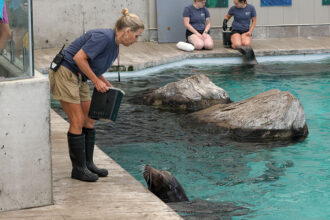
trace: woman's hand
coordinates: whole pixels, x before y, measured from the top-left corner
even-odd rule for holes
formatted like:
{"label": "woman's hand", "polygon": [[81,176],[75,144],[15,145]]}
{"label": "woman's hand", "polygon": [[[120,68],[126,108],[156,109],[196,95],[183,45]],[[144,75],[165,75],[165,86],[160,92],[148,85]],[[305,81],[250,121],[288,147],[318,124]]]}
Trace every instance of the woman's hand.
{"label": "woman's hand", "polygon": [[74,61],[82,72],[91,80],[98,92],[104,93],[109,90],[108,86],[106,84],[102,79],[98,78],[89,65],[88,61],[89,57],[87,55],[83,50],[84,49],[80,49],[73,59]]}
{"label": "woman's hand", "polygon": [[206,40],[208,36],[208,34],[204,32],[202,35],[203,36],[203,40]]}
{"label": "woman's hand", "polygon": [[250,37],[252,37],[252,31],[248,31],[247,33],[246,31],[246,35]]}
{"label": "woman's hand", "polygon": [[113,87],[113,85],[102,75],[98,77],[100,78],[99,79],[103,81],[108,87]]}
{"label": "woman's hand", "polygon": [[104,93],[108,91],[109,89],[109,88],[102,80],[98,79],[94,82],[93,83],[94,85],[97,90],[98,91],[102,93]]}
{"label": "woman's hand", "polygon": [[197,35],[201,40],[204,40],[204,36],[201,34],[197,32],[196,36]]}
{"label": "woman's hand", "polygon": [[[222,28],[223,26],[223,31],[226,31],[228,27],[227,24],[228,23],[228,19],[225,18],[223,21],[223,25]],[[226,17],[228,17],[227,15]]]}

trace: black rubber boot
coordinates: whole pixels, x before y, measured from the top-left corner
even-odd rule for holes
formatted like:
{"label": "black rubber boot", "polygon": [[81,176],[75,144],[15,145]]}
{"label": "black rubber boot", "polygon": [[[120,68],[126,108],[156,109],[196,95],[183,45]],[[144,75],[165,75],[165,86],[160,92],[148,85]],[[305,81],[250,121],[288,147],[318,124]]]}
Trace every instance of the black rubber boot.
{"label": "black rubber boot", "polygon": [[95,141],[95,129],[83,128],[83,133],[85,136],[86,155],[86,164],[88,169],[92,172],[96,174],[100,177],[104,177],[108,176],[108,171],[105,169],[97,168],[93,161],[93,157]]}
{"label": "black rubber boot", "polygon": [[98,176],[93,173],[87,168],[86,164],[85,143],[85,135],[81,134],[82,135],[76,135],[69,133],[67,135],[68,139],[68,142],[70,157],[72,164],[72,169],[71,178],[76,179],[83,181],[90,182],[94,182],[98,180]]}

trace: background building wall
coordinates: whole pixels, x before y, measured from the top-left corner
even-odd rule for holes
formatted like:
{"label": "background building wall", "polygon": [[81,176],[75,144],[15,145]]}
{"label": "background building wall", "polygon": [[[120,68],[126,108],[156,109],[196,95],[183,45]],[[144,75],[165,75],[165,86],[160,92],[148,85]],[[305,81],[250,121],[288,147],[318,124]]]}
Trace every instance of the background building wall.
{"label": "background building wall", "polygon": [[[144,22],[146,27],[145,31],[141,39],[142,41],[157,40],[157,29],[156,0],[55,0],[34,0],[34,22],[35,48],[59,47],[64,43],[69,43],[87,30],[95,28],[112,28],[117,20],[121,15],[121,9],[126,7],[133,13],[139,15]],[[316,36],[329,36],[330,28],[330,6],[322,6],[322,0],[292,0],[292,6],[288,7],[260,7],[260,0],[248,0],[248,2],[256,7],[257,13],[257,27],[254,38],[289,37],[309,36],[317,33]],[[229,0],[229,8],[210,8],[212,27],[213,31],[212,35],[216,38],[221,38],[221,27],[224,16],[233,5],[233,1]],[[293,28],[288,27],[286,26],[293,26]],[[174,5],[169,7],[176,7]]]}
{"label": "background building wall", "polygon": [[[257,26],[282,25],[288,25],[319,24],[330,23],[330,6],[322,6],[322,0],[292,0],[292,6],[278,7],[260,7],[260,0],[248,0],[248,3],[256,7],[258,23],[257,21]],[[223,19],[225,15],[233,4],[233,0],[229,0],[229,8],[214,8],[210,9],[212,25],[216,26],[221,26]]]}
{"label": "background building wall", "polygon": [[[117,20],[121,15],[121,10],[124,8],[128,8],[131,12],[140,16],[147,26],[148,22],[148,0],[68,0],[34,0],[33,3],[34,34],[35,48],[37,49],[41,48],[60,47],[65,43],[69,43],[86,31],[95,28],[113,28]],[[147,40],[148,38],[147,32],[145,32],[141,40]]]}

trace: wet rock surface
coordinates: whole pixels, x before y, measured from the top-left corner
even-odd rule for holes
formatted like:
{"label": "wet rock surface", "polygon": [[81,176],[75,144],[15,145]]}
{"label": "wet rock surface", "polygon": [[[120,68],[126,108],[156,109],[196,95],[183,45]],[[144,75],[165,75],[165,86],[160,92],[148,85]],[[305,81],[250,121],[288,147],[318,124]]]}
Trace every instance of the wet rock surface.
{"label": "wet rock surface", "polygon": [[158,89],[146,91],[135,96],[130,101],[136,104],[140,104],[151,105],[163,109],[175,112],[193,112],[201,110],[217,104],[223,104],[230,103],[230,98],[227,92],[221,88],[215,85],[208,77],[203,74],[198,74],[179,81],[170,83]]}
{"label": "wet rock surface", "polygon": [[215,133],[224,134],[235,139],[247,141],[250,140],[256,140],[260,141],[298,139],[306,137],[308,134],[308,130],[305,118],[304,110],[302,105],[297,98],[288,92],[283,92],[279,90],[271,90],[237,103],[223,104],[216,105],[204,110],[187,115],[181,123],[184,126],[199,128],[208,132]]}

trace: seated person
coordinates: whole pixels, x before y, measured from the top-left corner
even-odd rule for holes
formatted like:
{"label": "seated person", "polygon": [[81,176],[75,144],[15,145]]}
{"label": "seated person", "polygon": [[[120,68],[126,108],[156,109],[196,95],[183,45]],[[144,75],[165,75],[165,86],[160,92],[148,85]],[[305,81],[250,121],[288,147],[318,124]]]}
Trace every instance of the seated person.
{"label": "seated person", "polygon": [[[223,30],[226,31],[227,29],[227,23],[229,19],[233,16],[234,16],[234,20],[232,24],[232,33],[231,37],[232,47],[233,49],[237,49],[237,47],[243,46],[247,46],[251,47],[252,37],[252,33],[256,25],[256,11],[253,5],[248,4],[246,0],[234,0],[234,4],[236,5],[231,7],[228,13],[225,17],[223,23]],[[250,22],[252,18],[252,24],[250,28]]]}
{"label": "seated person", "polygon": [[187,29],[186,34],[187,41],[194,45],[195,49],[200,50],[204,48],[209,50],[213,49],[214,45],[213,41],[210,35],[209,36],[209,31],[211,26],[210,19],[210,14],[208,10],[205,6],[206,0],[194,0],[193,4],[189,6],[185,7],[183,14],[184,20],[184,24]]}

